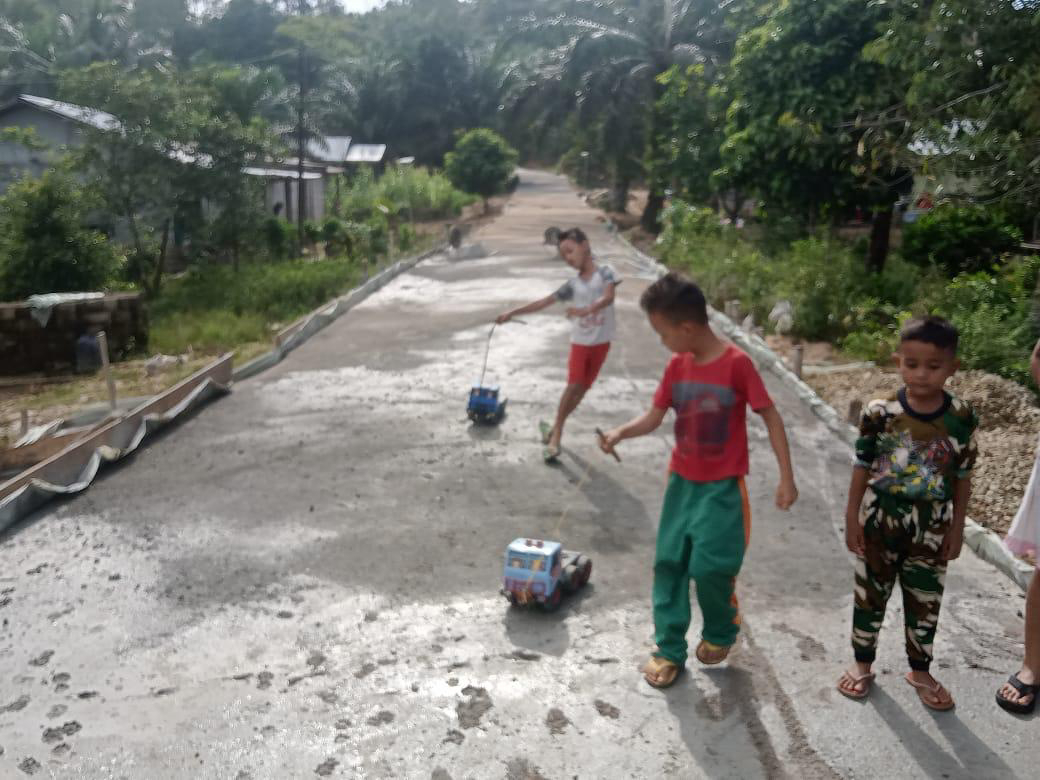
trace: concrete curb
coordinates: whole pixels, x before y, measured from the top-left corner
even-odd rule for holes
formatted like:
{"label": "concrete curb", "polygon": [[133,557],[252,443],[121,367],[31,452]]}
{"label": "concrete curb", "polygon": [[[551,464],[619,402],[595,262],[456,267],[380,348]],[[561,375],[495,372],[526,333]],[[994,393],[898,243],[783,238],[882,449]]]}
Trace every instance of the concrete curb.
{"label": "concrete curb", "polygon": [[233,372],[232,379],[237,382],[250,378],[278,364],[292,351],[399,275],[409,270],[423,260],[444,251],[445,245],[439,245],[421,254],[396,262],[350,292],[323,305],[286,328],[278,336],[274,349],[247,362]]}
{"label": "concrete curb", "polygon": [[103,466],[125,458],[137,450],[148,437],[158,430],[174,423],[214,397],[227,393],[231,375],[232,357],[229,352],[166,391],[147,399],[130,411],[115,418],[101,427],[68,444],[64,449],[0,485],[0,533],[56,497],[76,494],[87,489]]}
{"label": "concrete curb", "polygon": [[[845,420],[810,387],[793,373],[762,339],[746,332],[723,313],[710,309],[711,323],[759,363],[792,388],[798,396],[825,425],[842,441],[852,448],[858,435],[857,429]],[[964,535],[966,545],[981,559],[991,564],[1025,591],[1035,568],[1011,553],[997,534],[968,518]],[[655,278],[667,273],[668,269],[656,260],[638,249],[614,228],[611,234],[644,266],[647,273]]]}

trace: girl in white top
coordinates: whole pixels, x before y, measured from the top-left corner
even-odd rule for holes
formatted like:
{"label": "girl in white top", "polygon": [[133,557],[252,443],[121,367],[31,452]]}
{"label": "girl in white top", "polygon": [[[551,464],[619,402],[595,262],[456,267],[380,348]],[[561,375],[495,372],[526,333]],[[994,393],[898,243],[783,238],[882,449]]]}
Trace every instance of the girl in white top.
{"label": "girl in white top", "polygon": [[[1007,547],[1014,552],[1021,555],[1031,554],[1036,565],[1027,594],[1025,613],[1025,655],[1020,672],[1012,675],[996,694],[997,704],[1006,710],[1018,714],[1029,714],[1035,709],[1037,698],[1040,693],[1040,452],[1020,507],[1005,540]],[[1040,341],[1032,352],[1031,371],[1034,381],[1040,384]]]}

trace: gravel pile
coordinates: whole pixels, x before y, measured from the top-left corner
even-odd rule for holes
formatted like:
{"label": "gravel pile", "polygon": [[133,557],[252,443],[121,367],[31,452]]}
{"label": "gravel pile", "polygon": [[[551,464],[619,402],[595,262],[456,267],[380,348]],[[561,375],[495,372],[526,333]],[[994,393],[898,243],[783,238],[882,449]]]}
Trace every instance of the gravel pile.
{"label": "gravel pile", "polygon": [[[973,494],[968,513],[975,521],[1000,533],[1006,532],[1016,512],[1031,472],[1040,431],[1040,410],[1032,393],[1014,382],[980,371],[967,371],[956,375],[947,386],[951,392],[971,403],[980,419],[978,438],[980,455],[973,482]],[[874,368],[834,374],[809,376],[806,380],[823,398],[843,415],[855,399],[864,402],[889,394],[900,386],[898,373]]]}

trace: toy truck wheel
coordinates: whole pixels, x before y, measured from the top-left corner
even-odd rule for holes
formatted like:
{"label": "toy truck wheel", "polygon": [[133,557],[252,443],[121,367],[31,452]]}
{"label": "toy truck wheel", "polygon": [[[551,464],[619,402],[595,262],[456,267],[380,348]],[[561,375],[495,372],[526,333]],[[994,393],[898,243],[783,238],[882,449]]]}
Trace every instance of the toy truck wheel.
{"label": "toy truck wheel", "polygon": [[542,603],[542,609],[546,612],[554,612],[560,607],[562,596],[562,588],[557,587],[551,596]]}
{"label": "toy truck wheel", "polygon": [[587,559],[577,573],[578,580],[575,588],[579,588],[583,586],[590,580],[592,568],[592,561]]}

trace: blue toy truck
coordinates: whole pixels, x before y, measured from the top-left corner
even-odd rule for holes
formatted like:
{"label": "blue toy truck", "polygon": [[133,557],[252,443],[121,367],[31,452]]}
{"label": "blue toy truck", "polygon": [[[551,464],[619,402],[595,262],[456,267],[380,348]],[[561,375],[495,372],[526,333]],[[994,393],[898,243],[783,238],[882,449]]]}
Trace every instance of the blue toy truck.
{"label": "blue toy truck", "polygon": [[575,592],[585,585],[591,576],[592,561],[581,553],[563,550],[559,542],[520,538],[508,545],[505,555],[502,593],[513,606],[537,605],[547,612],[555,611],[560,605],[563,592]]}
{"label": "blue toy truck", "polygon": [[467,416],[473,423],[494,425],[499,423],[504,418],[507,400],[499,400],[499,385],[484,385],[484,380],[486,373],[491,340],[498,323],[492,325],[488,337],[480,380],[472,386],[467,406]]}
{"label": "blue toy truck", "polygon": [[497,424],[504,418],[506,405],[506,400],[499,401],[499,386],[484,386],[480,384],[474,384],[471,390],[467,407],[467,415],[470,420],[479,424]]}

